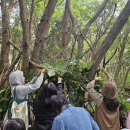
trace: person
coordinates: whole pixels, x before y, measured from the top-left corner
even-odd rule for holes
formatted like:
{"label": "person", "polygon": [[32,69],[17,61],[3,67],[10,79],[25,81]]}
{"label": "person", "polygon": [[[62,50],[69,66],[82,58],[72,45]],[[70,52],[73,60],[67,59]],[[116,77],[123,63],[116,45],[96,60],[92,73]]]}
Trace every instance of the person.
{"label": "person", "polygon": [[80,107],[76,107],[70,104],[69,103],[65,96],[60,94],[61,95],[55,95],[51,97],[51,102],[55,111],[60,114],[56,116],[54,120],[52,125],[52,129],[50,130],[99,130],[99,128],[97,124],[92,118],[90,115],[84,108]]}
{"label": "person", "polygon": [[51,104],[50,101],[51,96],[56,95],[58,94],[60,90],[57,88],[62,88],[61,83],[61,78],[58,78],[58,83],[56,86],[55,84],[51,82],[49,84],[46,80],[45,82],[46,82],[42,88],[41,92],[40,94],[34,102],[33,108],[33,112],[35,117],[35,120],[33,125],[32,130],[51,130],[52,123],[54,119],[57,114],[53,109]]}
{"label": "person", "polygon": [[2,130],[26,130],[25,124],[23,120],[19,118],[13,118],[4,123]]}
{"label": "person", "polygon": [[95,119],[101,130],[120,130],[119,108],[119,103],[117,95],[117,87],[114,81],[110,75],[104,68],[100,68],[100,72],[101,70],[106,76],[108,80],[108,81],[103,84],[102,90],[102,94],[95,91],[94,88],[95,82],[101,80],[101,78],[100,77],[96,77],[95,79],[88,83],[86,87],[85,86],[86,91],[92,99],[96,104],[95,117]]}
{"label": "person", "polygon": [[14,118],[18,117],[24,120],[26,127],[27,130],[30,124],[31,126],[30,121],[30,113],[31,113],[29,109],[30,107],[28,100],[28,94],[33,92],[40,88],[40,87],[43,82],[43,80],[45,69],[41,69],[39,70],[38,70],[36,75],[29,83],[25,84],[25,79],[22,71],[18,70],[17,70],[13,72],[9,75],[9,82],[11,86],[12,99],[9,105],[7,113],[4,120],[5,122],[8,119]]}
{"label": "person", "polygon": [[23,72],[19,70],[17,70],[13,72],[9,75],[9,82],[11,86],[11,90],[12,96],[14,96],[13,91],[14,93],[14,88],[16,88],[16,98],[19,99],[23,99],[28,96],[28,94],[35,91],[40,88],[41,84],[42,84],[44,75],[45,69],[41,69],[40,71],[40,68],[37,72],[36,76],[32,79],[29,83],[25,84],[25,78]]}

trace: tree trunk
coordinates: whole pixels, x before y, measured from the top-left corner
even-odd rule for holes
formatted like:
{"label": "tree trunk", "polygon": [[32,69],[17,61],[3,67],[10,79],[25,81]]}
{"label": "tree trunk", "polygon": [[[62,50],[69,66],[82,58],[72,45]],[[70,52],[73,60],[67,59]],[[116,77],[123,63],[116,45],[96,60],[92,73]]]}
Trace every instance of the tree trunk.
{"label": "tree trunk", "polygon": [[117,64],[118,65],[116,70],[115,73],[114,77],[116,81],[118,78],[119,72],[120,72],[123,61],[123,56],[126,44],[127,38],[130,32],[130,26],[129,26],[126,31],[125,36],[124,36],[122,41],[120,47],[119,60]]}
{"label": "tree trunk", "polygon": [[35,5],[35,0],[32,0],[30,13],[29,26],[29,43],[31,40],[31,35],[32,35],[31,31],[33,18],[33,14]]}
{"label": "tree trunk", "polygon": [[123,88],[124,87],[125,87],[127,79],[130,69],[130,66],[127,70],[126,74],[124,78]]}
{"label": "tree trunk", "polygon": [[66,2],[64,14],[62,21],[62,38],[61,42],[62,48],[61,57],[63,57],[64,58],[66,54],[66,47],[67,41],[68,27],[68,21],[69,17],[68,8],[69,0],[66,0]]}
{"label": "tree trunk", "polygon": [[45,42],[48,35],[49,26],[50,22],[50,20],[54,11],[56,4],[58,0],[49,0],[49,1],[42,17],[38,26],[35,36],[36,36],[36,40],[35,41],[33,50],[31,58],[31,60],[37,63],[41,63],[43,59],[43,52],[44,42]]}
{"label": "tree trunk", "polygon": [[23,45],[22,50],[23,54],[22,65],[22,69],[25,74],[27,73],[29,64],[29,26],[28,21],[26,17],[26,6],[25,8],[26,4],[26,1],[24,0],[19,0],[20,14],[21,22],[23,30]]}
{"label": "tree trunk", "polygon": [[8,7],[7,8],[6,2],[5,0],[1,0],[1,4],[2,18],[2,42],[1,51],[0,66],[0,71],[1,73],[4,68],[7,69],[9,65],[9,57],[10,45],[8,43],[10,35],[9,32],[9,26],[11,11],[12,11],[14,6],[15,0],[11,0]]}
{"label": "tree trunk", "polygon": [[89,80],[92,80],[94,78],[96,71],[98,67],[101,62],[102,59],[105,55],[107,51],[111,46],[116,38],[120,32],[124,25],[127,21],[129,17],[130,13],[130,0],[129,0],[121,13],[118,18],[112,29],[111,29],[109,33],[105,39],[99,50],[97,51],[95,59],[91,67],[89,74]]}
{"label": "tree trunk", "polygon": [[83,46],[84,36],[85,38],[87,34],[92,23],[95,21],[105,8],[107,4],[109,1],[110,0],[104,0],[104,1],[101,6],[96,13],[88,22],[86,25],[86,26],[81,32],[81,34],[79,34],[77,39],[78,43],[78,55],[82,55],[83,50]]}

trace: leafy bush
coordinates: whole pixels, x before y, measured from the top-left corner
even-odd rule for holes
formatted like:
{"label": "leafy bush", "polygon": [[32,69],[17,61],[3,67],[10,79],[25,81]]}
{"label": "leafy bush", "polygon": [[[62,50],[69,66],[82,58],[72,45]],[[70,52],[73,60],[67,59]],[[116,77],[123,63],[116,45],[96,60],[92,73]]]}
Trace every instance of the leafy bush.
{"label": "leafy bush", "polygon": [[1,90],[0,91],[0,107],[2,114],[2,118],[3,118],[5,113],[7,110],[9,102],[11,98],[10,94],[10,90],[7,86],[5,87]]}

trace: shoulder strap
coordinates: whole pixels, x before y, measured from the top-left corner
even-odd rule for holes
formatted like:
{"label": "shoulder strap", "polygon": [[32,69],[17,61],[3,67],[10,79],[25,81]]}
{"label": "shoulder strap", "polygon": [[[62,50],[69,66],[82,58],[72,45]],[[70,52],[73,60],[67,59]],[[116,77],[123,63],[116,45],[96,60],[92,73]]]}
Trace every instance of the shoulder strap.
{"label": "shoulder strap", "polygon": [[16,99],[16,86],[13,90],[13,99]]}
{"label": "shoulder strap", "polygon": [[13,93],[13,98],[10,102],[8,108],[8,119],[11,119],[12,116],[11,109],[13,101],[16,101],[17,103],[21,103],[25,101],[27,101],[28,109],[28,115],[29,121],[29,125],[31,125],[31,101],[30,103],[29,99],[26,98],[26,95],[24,99],[17,99],[16,96],[16,86],[13,90],[12,95]]}
{"label": "shoulder strap", "polygon": [[[16,86],[13,90],[13,99],[17,99],[16,96]],[[26,100],[27,99],[25,95],[24,99]]]}

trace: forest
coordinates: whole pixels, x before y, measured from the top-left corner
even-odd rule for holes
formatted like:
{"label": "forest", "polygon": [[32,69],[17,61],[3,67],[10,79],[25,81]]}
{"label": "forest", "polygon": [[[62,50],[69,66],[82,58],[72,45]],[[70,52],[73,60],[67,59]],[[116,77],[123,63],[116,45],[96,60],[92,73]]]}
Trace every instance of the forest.
{"label": "forest", "polygon": [[[130,109],[130,105],[125,100],[130,97],[130,17],[130,0],[1,0],[0,3],[0,119],[1,121],[7,109],[10,98],[10,87],[8,79],[10,73],[15,70],[22,70],[28,82],[32,78],[36,70],[44,68],[46,69],[45,77],[44,78],[55,82],[60,75],[63,78],[65,95],[69,98],[72,103],[77,106],[84,106],[85,100],[84,102],[85,85],[90,81],[94,79],[95,75],[102,77],[103,81],[99,82],[95,85],[95,90],[100,92],[102,82],[106,81],[105,76],[99,71],[99,67],[105,68],[111,75],[115,81],[118,87],[118,91],[121,109],[124,112]],[[29,96],[32,101],[39,92],[39,90]],[[91,100],[88,107],[92,112],[94,108],[92,101]]]}

